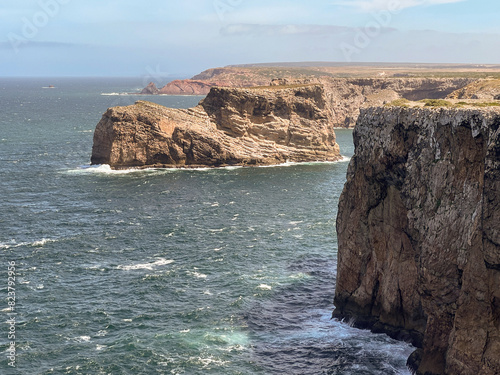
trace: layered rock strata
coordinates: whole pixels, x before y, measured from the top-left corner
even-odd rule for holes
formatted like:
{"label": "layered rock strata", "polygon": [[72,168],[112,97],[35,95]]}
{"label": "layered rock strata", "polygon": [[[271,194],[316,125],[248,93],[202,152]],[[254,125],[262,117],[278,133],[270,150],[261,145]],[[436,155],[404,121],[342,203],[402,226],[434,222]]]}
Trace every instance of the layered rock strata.
{"label": "layered rock strata", "polygon": [[354,320],[358,326],[388,333],[396,338],[411,340],[419,349],[409,358],[409,364],[417,374],[500,375],[500,110],[491,108],[479,109],[430,109],[386,107],[362,110],[354,134],[356,151],[349,166],[346,185],[340,199],[337,223],[339,254],[334,316]]}
{"label": "layered rock strata", "polygon": [[209,94],[197,107],[189,109],[173,109],[142,101],[127,107],[116,107],[108,109],[96,127],[91,160],[92,164],[108,164],[113,168],[144,167],[171,167],[245,165],[266,165],[286,162],[333,161],[341,158],[332,125],[331,113],[326,108],[324,91],[322,85],[299,85],[295,86],[278,86],[248,89],[212,88]]}
{"label": "layered rock strata", "polygon": [[275,76],[281,77],[280,81],[309,81],[324,85],[326,95],[326,104],[332,115],[332,120],[335,127],[350,128],[354,127],[361,108],[383,105],[396,99],[403,98],[410,100],[431,99],[441,99],[478,80],[473,78],[399,78],[395,77],[375,78],[336,78],[313,71],[292,75],[293,71],[282,70],[277,68],[264,72],[251,69],[229,67],[223,68],[210,69],[190,79],[173,81],[158,89],[152,82],[143,90],[141,94],[200,95],[205,95],[209,92],[211,87],[221,86],[239,88],[265,85]]}
{"label": "layered rock strata", "polygon": [[500,79],[484,79],[472,83],[461,89],[457,90],[447,96],[450,99],[469,99],[492,100],[500,100]]}

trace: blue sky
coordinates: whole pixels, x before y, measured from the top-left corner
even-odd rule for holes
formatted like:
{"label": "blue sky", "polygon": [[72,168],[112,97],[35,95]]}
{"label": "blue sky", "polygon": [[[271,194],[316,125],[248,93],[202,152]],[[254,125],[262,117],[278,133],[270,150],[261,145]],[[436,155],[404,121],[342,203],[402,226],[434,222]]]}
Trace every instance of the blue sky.
{"label": "blue sky", "polygon": [[154,0],[145,1],[113,0],[4,0],[0,6],[0,76],[190,76],[208,68],[233,64],[287,61],[394,62],[416,62],[500,64],[500,5],[499,1],[467,0],[187,0],[182,1]]}

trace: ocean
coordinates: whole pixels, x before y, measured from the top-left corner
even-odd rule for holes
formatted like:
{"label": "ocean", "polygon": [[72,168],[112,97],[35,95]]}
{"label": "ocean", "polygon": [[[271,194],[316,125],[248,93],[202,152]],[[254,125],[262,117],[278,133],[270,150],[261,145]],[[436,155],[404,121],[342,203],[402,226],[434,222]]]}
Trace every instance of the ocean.
{"label": "ocean", "polygon": [[139,90],[145,84],[139,79],[56,78],[52,79],[2,78],[0,82],[0,281],[2,328],[0,332],[0,374],[261,374],[409,374],[405,364],[412,346],[331,319],[336,275],[337,244],[335,226],[338,199],[344,185],[348,161],[354,150],[351,130],[337,130],[337,139],[345,159],[336,163],[291,164],[269,167],[182,170],[135,170],[113,171],[107,166],[89,166],[94,128],[109,106],[130,104],[141,98],[171,107],[186,108],[196,105],[201,97],[115,95]]}

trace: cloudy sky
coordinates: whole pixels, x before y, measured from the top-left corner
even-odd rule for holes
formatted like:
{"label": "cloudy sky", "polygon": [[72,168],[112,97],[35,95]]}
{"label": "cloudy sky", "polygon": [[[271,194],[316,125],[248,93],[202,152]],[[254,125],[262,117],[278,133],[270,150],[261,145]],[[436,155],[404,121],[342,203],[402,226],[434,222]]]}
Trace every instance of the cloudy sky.
{"label": "cloudy sky", "polygon": [[297,61],[478,63],[500,64],[500,2],[491,0],[185,0],[147,0],[3,0],[0,7],[0,76],[129,76],[160,75],[189,76],[211,67],[245,63]]}

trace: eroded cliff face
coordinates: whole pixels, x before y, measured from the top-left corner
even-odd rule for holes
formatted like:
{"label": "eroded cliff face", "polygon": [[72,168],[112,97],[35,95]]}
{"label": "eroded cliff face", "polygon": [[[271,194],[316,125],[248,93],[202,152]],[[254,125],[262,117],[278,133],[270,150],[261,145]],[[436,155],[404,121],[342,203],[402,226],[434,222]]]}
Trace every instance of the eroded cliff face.
{"label": "eroded cliff face", "polygon": [[500,374],[500,109],[428,109],[387,107],[362,110],[354,134],[356,150],[349,167],[346,184],[340,200],[337,224],[339,247],[334,317],[353,318],[359,326],[387,333],[399,339],[410,339],[420,349],[410,357],[409,364],[420,374]]}
{"label": "eroded cliff face", "polygon": [[448,99],[469,99],[492,100],[500,100],[500,79],[484,79],[472,83],[466,86],[461,89],[455,91],[448,95]]}
{"label": "eroded cliff face", "polygon": [[173,81],[159,89],[152,83],[141,92],[145,94],[196,95],[206,95],[212,87],[229,87],[238,88],[267,85],[274,78],[278,77],[283,81],[290,81],[313,82],[323,85],[326,93],[326,104],[332,116],[334,127],[353,128],[356,123],[361,108],[381,105],[400,98],[411,100],[430,99],[441,99],[478,80],[473,78],[403,78],[399,77],[371,78],[335,78],[320,72],[310,71],[299,72],[276,68],[262,71],[257,69],[231,67],[223,68],[209,69],[190,79]]}
{"label": "eroded cliff face", "polygon": [[103,116],[96,128],[91,160],[92,164],[109,164],[112,168],[145,167],[218,166],[229,165],[262,165],[282,163],[288,161],[296,162],[313,161],[334,161],[341,158],[332,125],[331,113],[325,109],[325,99],[323,87],[319,85],[297,85],[246,89],[212,88],[208,95],[197,107],[186,110],[168,108],[152,103],[141,101],[132,106],[110,108]]}
{"label": "eroded cliff face", "polygon": [[324,85],[327,96],[327,104],[333,114],[333,119],[336,127],[353,128],[357,122],[361,109],[385,104],[397,99],[402,98],[415,101],[425,99],[437,99],[444,98],[452,92],[469,84],[476,80],[467,78],[351,78],[347,79],[323,77],[319,81]]}

